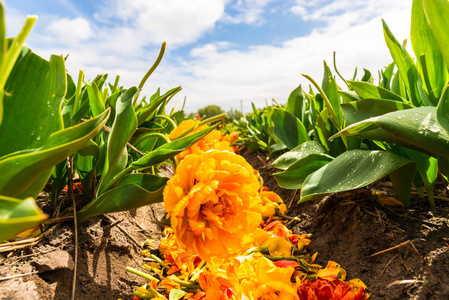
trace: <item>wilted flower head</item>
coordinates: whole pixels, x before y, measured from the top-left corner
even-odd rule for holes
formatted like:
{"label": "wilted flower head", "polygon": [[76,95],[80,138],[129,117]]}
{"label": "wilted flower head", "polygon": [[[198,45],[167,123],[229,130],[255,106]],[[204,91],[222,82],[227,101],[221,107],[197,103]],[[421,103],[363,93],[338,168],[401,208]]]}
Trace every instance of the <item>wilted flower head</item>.
{"label": "wilted flower head", "polygon": [[369,295],[366,291],[366,286],[359,280],[353,280],[346,282],[337,279],[333,280],[329,280],[321,278],[316,279],[304,280],[297,288],[297,292],[301,300],[314,300],[318,299],[323,300],[344,300],[348,299],[355,300],[363,300],[368,299]]}
{"label": "wilted flower head", "polygon": [[261,212],[263,217],[268,217],[273,216],[276,212],[277,211],[282,214],[286,212],[287,211],[287,207],[286,206],[283,202],[282,198],[274,192],[266,189],[261,189],[260,194],[262,201],[263,207],[262,212]]}
{"label": "wilted flower head", "polygon": [[171,225],[181,245],[191,252],[197,254],[203,259],[207,260],[211,257],[227,258],[238,254],[246,250],[251,240],[251,236],[261,222],[260,207],[259,182],[252,168],[243,157],[227,151],[210,150],[201,154],[192,154],[184,158],[178,166],[176,174],[168,181],[164,191],[164,206],[171,220]]}

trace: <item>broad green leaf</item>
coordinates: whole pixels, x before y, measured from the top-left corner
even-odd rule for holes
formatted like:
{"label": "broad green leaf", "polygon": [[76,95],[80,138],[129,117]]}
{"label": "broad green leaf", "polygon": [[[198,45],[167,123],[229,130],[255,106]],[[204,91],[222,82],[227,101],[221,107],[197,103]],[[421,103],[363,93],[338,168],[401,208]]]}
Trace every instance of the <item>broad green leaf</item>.
{"label": "broad green leaf", "polygon": [[[63,160],[63,161],[56,165],[52,172],[51,177],[51,204],[54,204],[56,200],[65,187],[68,183],[68,169],[67,160]],[[45,176],[42,177],[45,178]]]}
{"label": "broad green leaf", "polygon": [[437,109],[437,119],[442,128],[443,127],[447,134],[449,134],[449,90],[446,85],[446,87],[443,92],[439,101]]}
{"label": "broad green leaf", "polygon": [[[6,94],[4,100],[4,117],[2,125],[0,127],[0,157],[10,153],[26,149],[34,149],[42,146],[51,134],[63,128],[60,106],[66,90],[66,73],[62,56],[51,56],[50,63],[33,53],[29,48],[23,47],[19,57],[6,83],[5,88]],[[32,112],[33,117],[25,117]]]}
{"label": "broad green leaf", "polygon": [[0,196],[0,242],[15,238],[15,236],[21,232],[38,225],[47,217],[39,208],[33,198],[28,198],[23,200],[4,196]]}
{"label": "broad green leaf", "polygon": [[158,108],[161,104],[172,97],[181,90],[181,87],[177,87],[168,91],[163,95],[156,98],[154,101],[150,102],[150,105],[142,109],[137,111],[136,113],[138,121],[138,125],[139,125],[146,121]]}
{"label": "broad green leaf", "polygon": [[446,181],[447,182],[449,182],[449,159],[448,157],[440,156],[439,154],[438,159],[438,168],[441,174]]}
{"label": "broad green leaf", "polygon": [[285,170],[293,164],[306,156],[312,154],[325,154],[325,150],[319,142],[315,141],[309,141],[300,145],[285,153],[275,160],[271,165],[279,169]]}
{"label": "broad green leaf", "polygon": [[331,136],[338,132],[334,125],[328,112],[327,108],[324,108],[317,119],[315,128],[317,139],[326,150],[331,156],[335,157],[347,150],[343,142],[340,138],[335,139],[331,139]]}
{"label": "broad green leaf", "polygon": [[285,110],[295,116],[303,123],[304,123],[304,112],[305,108],[304,97],[301,86],[298,87],[292,91],[288,98]]}
{"label": "broad green leaf", "polygon": [[[339,89],[337,85],[334,77],[330,69],[324,60],[324,73],[322,83],[322,89],[328,98],[334,112],[337,117],[340,125],[342,122],[342,116],[340,107],[341,101],[340,96],[338,92]],[[338,124],[335,125],[338,127]]]}
{"label": "broad green leaf", "polygon": [[100,150],[98,146],[94,141],[91,140],[86,144],[74,154],[74,163],[76,167],[76,170],[82,185],[84,194],[90,199],[94,197],[93,190],[94,192],[94,183],[96,174],[95,170],[100,158]]}
{"label": "broad green leaf", "polygon": [[[449,137],[446,131],[441,127],[436,118],[436,107],[418,107],[389,113],[376,117],[371,118],[351,125],[345,128],[337,134],[332,137],[333,138],[343,135],[359,135],[364,132],[380,128],[384,132],[388,134],[400,144],[411,145],[409,147],[434,155],[438,154],[444,156],[449,157]],[[381,141],[380,137],[374,138]]]}
{"label": "broad green leaf", "polygon": [[137,118],[132,105],[133,97],[137,90],[136,86],[127,90],[117,101],[117,105],[115,119],[108,138],[107,149],[107,162],[103,171],[101,182],[98,188],[98,195],[99,195],[107,190],[104,190],[104,186],[126,167],[128,159],[127,144],[133,135],[137,127]]}
{"label": "broad green leaf", "polygon": [[447,29],[449,28],[449,20],[447,16],[449,15],[449,2],[445,0],[423,0],[425,11],[432,31],[438,45],[447,67],[449,68],[449,33]]}
{"label": "broad green leaf", "polygon": [[[414,106],[401,102],[392,100],[378,99],[364,99],[358,101],[342,104],[341,107],[346,120],[349,125],[374,117],[382,115],[390,112],[412,108]],[[400,145],[409,146],[407,143],[400,142],[395,138],[380,129],[372,129],[374,130],[366,131],[359,135],[360,138],[376,140],[376,139],[388,142],[399,143]]]}
{"label": "broad green leaf", "polygon": [[417,59],[418,66],[419,66],[418,70],[424,82],[425,90],[432,105],[436,106],[448,79],[447,69],[435,38],[425,14],[423,4],[423,0],[414,0],[412,7],[411,32],[411,43]]}
{"label": "broad green leaf", "polygon": [[418,88],[418,80],[419,76],[418,71],[411,57],[405,49],[396,39],[388,27],[386,23],[382,20],[383,24],[385,40],[392,56],[398,68],[400,75],[403,80],[413,105],[417,106],[421,106],[423,102],[419,93]]}
{"label": "broad green leaf", "polygon": [[[6,157],[0,159],[0,194],[7,196],[13,197],[20,194],[23,197],[29,196],[36,197],[43,187],[50,176],[54,166],[59,163],[78,150],[100,131],[101,128],[108,118],[110,110],[109,109],[95,118],[75,126],[70,127],[66,129],[58,131],[49,136],[47,140],[43,146],[39,148]],[[39,182],[39,187],[35,184]]]}
{"label": "broad green leaf", "polygon": [[278,140],[283,143],[290,149],[292,149],[301,144],[309,140],[307,132],[300,120],[290,113],[282,109],[275,108],[271,118],[274,125],[274,129],[273,133]]}
{"label": "broad green leaf", "polygon": [[348,81],[352,89],[363,99],[370,99],[368,98],[377,99],[386,99],[398,101],[403,102],[408,102],[404,98],[390,91],[379,86],[377,86],[367,82],[357,81]]}
{"label": "broad green leaf", "polygon": [[[301,191],[301,198],[299,202],[304,202],[309,200],[318,199],[330,193],[346,191],[364,187],[373,182],[395,171],[414,163],[402,157],[392,153],[381,151],[353,150],[342,154],[326,165],[308,176],[304,182]],[[411,180],[410,185],[409,190],[411,187]]]}
{"label": "broad green leaf", "polygon": [[14,66],[18,57],[19,57],[26,38],[33,26],[38,17],[34,16],[28,16],[25,23],[20,32],[15,38],[10,39],[9,44],[5,36],[5,23],[3,1],[0,4],[0,64],[0,125],[2,124],[4,111],[4,96],[10,92],[5,86],[7,81]]}
{"label": "broad green leaf", "polygon": [[404,81],[403,81],[399,72],[396,72],[393,77],[392,83],[391,86],[391,91],[401,96],[402,98],[407,99],[407,102],[411,104],[407,95],[405,86]]}
{"label": "broad green leaf", "polygon": [[409,104],[397,101],[381,99],[364,99],[362,100],[356,101],[342,104],[341,107],[345,118],[348,124],[353,124],[369,118],[400,110],[403,110],[412,108],[414,107]]}
{"label": "broad green leaf", "polygon": [[133,170],[139,171],[150,167],[156,164],[161,163],[171,158],[180,153],[194,144],[210,132],[216,128],[220,124],[217,124],[199,132],[167,143],[147,154],[140,159],[132,163],[130,166]]}
{"label": "broad green leaf", "polygon": [[289,149],[282,143],[278,143],[271,145],[269,148],[269,158],[275,157],[278,152],[285,151]]}
{"label": "broad green leaf", "polygon": [[427,194],[429,201],[430,207],[435,208],[434,195],[434,191],[433,193],[435,183],[438,173],[438,163],[437,159],[421,152],[409,149],[404,149],[410,158],[416,165],[419,173],[422,179],[427,192]]}
{"label": "broad green leaf", "polygon": [[323,153],[311,153],[304,156],[291,165],[286,170],[282,172],[274,173],[273,175],[280,186],[287,189],[300,189],[305,179],[312,173],[319,169],[333,160],[333,157]]}
{"label": "broad green leaf", "polygon": [[352,91],[338,91],[344,102],[345,103],[360,100],[361,98],[356,92]]}
{"label": "broad green leaf", "polygon": [[[6,32],[5,22],[5,18],[3,2],[1,0],[0,5],[0,69],[7,51]],[[0,123],[1,125],[1,121],[0,119]]]}
{"label": "broad green leaf", "polygon": [[163,201],[163,189],[168,179],[148,174],[129,174],[123,178],[121,184],[114,188],[107,191],[93,200],[81,210],[77,213],[77,217],[80,224],[92,217],[95,216],[112,212],[116,212],[130,210],[146,205]]}
{"label": "broad green leaf", "polygon": [[363,71],[364,69],[364,74],[362,78],[361,77],[361,81],[366,82],[372,82],[372,75],[370,71],[364,68]]}
{"label": "broad green leaf", "polygon": [[382,85],[384,89],[390,90],[391,81],[393,77],[393,73],[395,65],[395,64],[393,61],[391,64],[386,67],[385,71],[381,71],[382,79]]}
{"label": "broad green leaf", "polygon": [[86,84],[89,100],[89,102],[93,117],[95,117],[102,113],[105,109],[105,106],[102,99],[102,96],[98,87],[96,83],[92,82],[91,84]]}

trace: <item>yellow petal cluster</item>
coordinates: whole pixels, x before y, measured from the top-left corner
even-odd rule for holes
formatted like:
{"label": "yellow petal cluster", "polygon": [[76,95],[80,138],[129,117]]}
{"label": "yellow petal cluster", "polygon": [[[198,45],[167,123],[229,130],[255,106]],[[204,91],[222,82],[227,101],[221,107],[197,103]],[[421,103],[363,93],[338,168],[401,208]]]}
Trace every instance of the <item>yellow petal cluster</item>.
{"label": "yellow petal cluster", "polygon": [[[199,141],[193,145],[176,156],[177,161],[179,162],[183,159],[190,154],[200,154],[212,149],[223,151],[225,150],[233,152],[233,149],[230,145],[232,139],[224,138],[223,133],[215,129],[208,134]],[[171,132],[168,136],[170,140],[174,139],[180,136],[192,128],[194,128],[187,135],[191,135],[199,132],[208,128],[208,125],[201,125],[200,127],[200,122],[196,120],[186,120],[181,122],[179,126],[173,130]]]}
{"label": "yellow petal cluster", "polygon": [[185,157],[178,166],[176,174],[169,180],[164,190],[164,205],[176,237],[181,245],[191,252],[199,255],[202,259],[207,260],[212,257],[225,258],[235,256],[246,250],[252,239],[252,235],[262,220],[259,209],[261,204],[258,179],[254,174],[254,170],[243,157],[227,151],[210,150],[201,154],[191,154]]}

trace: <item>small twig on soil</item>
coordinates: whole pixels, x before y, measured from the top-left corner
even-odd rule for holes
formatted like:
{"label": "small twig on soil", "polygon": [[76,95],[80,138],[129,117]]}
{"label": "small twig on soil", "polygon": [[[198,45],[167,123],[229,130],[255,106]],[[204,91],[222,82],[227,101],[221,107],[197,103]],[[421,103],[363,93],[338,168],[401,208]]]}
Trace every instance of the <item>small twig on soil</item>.
{"label": "small twig on soil", "polygon": [[38,271],[35,271],[31,272],[22,274],[14,275],[9,276],[0,278],[0,281],[3,281],[12,279],[26,276],[40,273]]}
{"label": "small twig on soil", "polygon": [[418,280],[398,280],[396,281],[395,281],[387,285],[386,287],[389,288],[395,285],[404,284],[408,284],[422,282]]}
{"label": "small twig on soil", "polygon": [[387,268],[391,263],[398,255],[395,255],[387,264],[379,275],[378,278],[382,276],[382,275],[385,271]]}
{"label": "small twig on soil", "polygon": [[69,193],[71,197],[72,201],[73,208],[74,230],[75,247],[74,260],[74,267],[73,274],[72,289],[71,300],[75,300],[76,288],[77,269],[78,253],[78,228],[76,212],[76,201],[73,189],[74,184],[73,181],[73,173],[72,175],[73,167],[73,155],[71,155],[69,159],[68,173],[69,187]]}
{"label": "small twig on soil", "polygon": [[411,240],[407,240],[409,241],[406,241],[390,248],[381,251],[371,255],[369,256],[371,257],[387,252],[401,247],[406,245],[411,244],[414,249],[418,255],[420,255],[416,248],[413,244]]}
{"label": "small twig on soil", "polygon": [[267,168],[268,167],[266,162],[258,155],[256,156],[259,160],[260,161],[262,162],[263,166],[262,168]]}
{"label": "small twig on soil", "polygon": [[109,230],[115,226],[116,226],[122,222],[123,222],[124,219],[123,219],[116,221],[109,225],[104,228],[104,232],[105,231]]}
{"label": "small twig on soil", "polygon": [[[118,225],[115,225],[118,229],[130,239],[138,248],[142,248],[140,243],[124,229],[124,228],[117,224]],[[103,216],[112,223],[114,223],[117,221],[108,215],[104,214]]]}
{"label": "small twig on soil", "polygon": [[295,198],[298,191],[299,190],[295,190],[292,197],[291,198],[287,208],[287,210],[290,210],[292,204],[294,200],[294,198]]}
{"label": "small twig on soil", "polygon": [[47,225],[51,224],[60,223],[66,221],[71,220],[75,217],[71,216],[64,216],[66,217],[53,218],[42,221],[42,224]]}
{"label": "small twig on soil", "polygon": [[35,245],[41,240],[46,237],[53,232],[55,228],[59,225],[59,223],[54,225],[54,226],[40,234],[39,236],[32,238],[15,242],[9,242],[1,244],[0,245],[0,252],[12,251],[30,246],[34,246]]}

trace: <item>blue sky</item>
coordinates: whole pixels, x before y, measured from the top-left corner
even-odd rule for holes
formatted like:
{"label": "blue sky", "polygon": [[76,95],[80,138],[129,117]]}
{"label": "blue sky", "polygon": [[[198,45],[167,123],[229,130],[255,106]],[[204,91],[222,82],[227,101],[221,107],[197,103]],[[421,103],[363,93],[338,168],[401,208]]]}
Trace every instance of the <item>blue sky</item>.
{"label": "blue sky", "polygon": [[399,40],[409,39],[411,0],[240,0],[27,0],[5,0],[6,7],[7,31],[9,35],[17,34],[28,14],[40,17],[26,42],[34,52],[48,59],[51,54],[69,55],[66,66],[71,76],[76,77],[79,69],[84,69],[87,79],[93,79],[97,74],[107,73],[111,82],[117,74],[121,76],[120,83],[127,87],[137,85],[156,57],[162,42],[167,41],[167,50],[163,61],[147,83],[142,94],[152,94],[159,86],[163,92],[180,84],[184,89],[171,101],[173,105],[187,97],[186,111],[191,112],[210,104],[220,105],[224,110],[239,109],[241,99],[246,113],[252,101],[260,108],[273,98],[280,102],[285,102],[290,92],[300,84],[306,87],[309,83],[301,74],[308,74],[320,82],[323,71],[323,59],[332,66],[332,52],[337,51],[337,66],[344,77],[351,78],[355,68],[366,68],[374,72],[392,61],[383,38],[381,19],[382,17]]}

